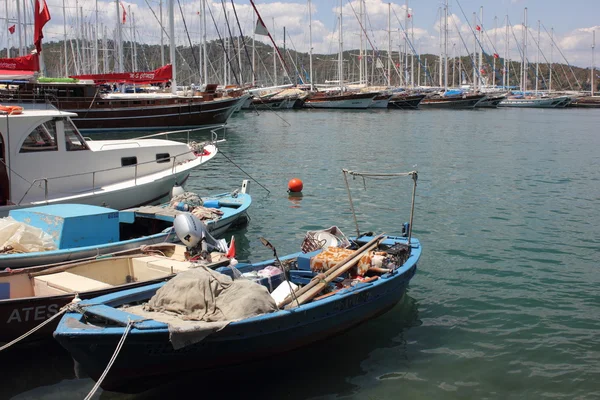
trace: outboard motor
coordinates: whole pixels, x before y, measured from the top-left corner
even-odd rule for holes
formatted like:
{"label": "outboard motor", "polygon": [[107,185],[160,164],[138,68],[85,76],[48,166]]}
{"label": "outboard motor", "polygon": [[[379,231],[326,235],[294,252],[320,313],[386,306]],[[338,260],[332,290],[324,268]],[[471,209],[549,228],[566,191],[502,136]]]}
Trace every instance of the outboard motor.
{"label": "outboard motor", "polygon": [[201,250],[209,252],[215,250],[226,254],[228,250],[227,242],[223,239],[215,239],[209,232],[205,224],[199,219],[191,213],[180,213],[175,217],[174,224],[175,233],[181,242],[191,250],[201,244]]}

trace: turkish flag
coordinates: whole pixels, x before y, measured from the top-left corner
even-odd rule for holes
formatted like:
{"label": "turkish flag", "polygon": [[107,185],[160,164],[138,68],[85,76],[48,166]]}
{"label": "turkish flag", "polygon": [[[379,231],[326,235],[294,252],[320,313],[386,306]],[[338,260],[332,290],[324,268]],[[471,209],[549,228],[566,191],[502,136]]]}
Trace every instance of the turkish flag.
{"label": "turkish flag", "polygon": [[126,22],[126,16],[127,14],[124,7],[123,3],[121,1],[120,5],[121,3],[122,11],[122,24],[125,24]]}
{"label": "turkish flag", "polygon": [[45,0],[36,0],[34,8],[34,43],[38,53],[42,52],[41,51],[41,41],[43,37],[43,33],[42,30],[44,26],[51,18],[47,5]]}
{"label": "turkish flag", "polygon": [[17,26],[13,25],[8,28],[8,29],[11,34],[14,34],[15,31],[15,27]]}
{"label": "turkish flag", "polygon": [[494,53],[494,58],[499,58],[499,54],[498,53]]}
{"label": "turkish flag", "polygon": [[481,26],[479,25],[477,25],[476,28],[477,31],[481,31]]}

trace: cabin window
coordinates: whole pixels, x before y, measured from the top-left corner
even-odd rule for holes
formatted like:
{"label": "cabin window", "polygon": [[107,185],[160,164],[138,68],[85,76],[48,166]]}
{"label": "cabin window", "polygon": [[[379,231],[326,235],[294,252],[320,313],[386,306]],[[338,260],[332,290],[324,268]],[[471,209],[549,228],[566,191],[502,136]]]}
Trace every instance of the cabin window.
{"label": "cabin window", "polygon": [[56,126],[56,121],[49,121],[40,125],[33,130],[25,140],[20,150],[20,153],[47,151],[58,151],[57,143]]}
{"label": "cabin window", "polygon": [[77,130],[70,119],[62,119],[64,126],[65,142],[67,151],[89,150],[89,148],[81,135]]}
{"label": "cabin window", "polygon": [[133,156],[135,157],[123,157],[121,158],[121,162],[122,166],[126,166],[133,165],[137,164],[137,157]]}
{"label": "cabin window", "polygon": [[157,153],[156,156],[157,163],[166,163],[170,161],[170,154],[168,153]]}

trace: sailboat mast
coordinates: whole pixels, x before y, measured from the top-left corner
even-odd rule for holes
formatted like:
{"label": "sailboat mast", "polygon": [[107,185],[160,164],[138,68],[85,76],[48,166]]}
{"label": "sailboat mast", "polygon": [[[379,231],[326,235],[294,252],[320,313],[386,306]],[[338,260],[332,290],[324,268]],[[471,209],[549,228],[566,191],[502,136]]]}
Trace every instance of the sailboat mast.
{"label": "sailboat mast", "polygon": [[591,96],[594,96],[594,76],[595,62],[594,58],[595,38],[595,29],[591,32],[593,33],[593,37],[591,49],[592,49],[591,69]]}
{"label": "sailboat mast", "polygon": [[[6,0],[5,3],[5,10],[6,20],[5,18],[6,26],[6,32],[8,32],[10,26],[9,17],[8,0]],[[6,59],[7,58],[11,58],[10,55],[10,35],[7,35]]]}
{"label": "sailboat mast", "polygon": [[441,7],[439,9],[440,16],[439,33],[440,50],[439,57],[439,67],[438,71],[439,83],[438,81],[439,87],[443,87],[442,67],[443,45],[442,39],[443,19],[443,15]]}
{"label": "sailboat mast", "polygon": [[523,72],[522,81],[522,90],[525,92],[527,89],[527,47],[527,7],[525,7],[524,11],[523,34],[523,65],[522,74]]}
{"label": "sailboat mast", "polygon": [[541,23],[539,19],[538,22],[538,29],[537,46],[536,67],[536,72],[535,77],[536,81],[535,84],[535,88],[536,96],[538,92],[539,72],[540,51],[540,27]]}
{"label": "sailboat mast", "polygon": [[496,67],[495,69],[497,50],[497,16],[495,16],[494,19],[494,50],[495,52],[493,56],[492,78],[492,86],[496,88]]}
{"label": "sailboat mast", "polygon": [[447,90],[448,88],[448,0],[446,0],[444,11],[444,89]]}
{"label": "sailboat mast", "polygon": [[[476,90],[477,88],[477,67],[476,63],[477,49],[477,40],[476,33],[474,33],[473,40],[473,46],[474,44],[473,51],[472,65],[473,67],[473,81],[472,79],[473,85],[473,89]],[[474,13],[473,11],[473,26],[474,26],[478,25],[476,24],[477,20],[475,11]]]}
{"label": "sailboat mast", "polygon": [[115,0],[117,20],[117,37],[118,59],[118,67],[116,72],[124,72],[123,65],[123,59],[122,38],[122,19],[118,17],[121,15],[121,11],[119,7],[119,0]]}
{"label": "sailboat mast", "polygon": [[97,74],[99,73],[98,44],[99,40],[98,13],[98,1],[96,0],[95,3],[95,27],[94,38],[95,36],[94,43],[94,73]]}
{"label": "sailboat mast", "polygon": [[176,58],[175,35],[174,10],[174,0],[168,0],[169,27],[170,53],[170,60],[172,67],[171,92],[172,94],[176,94],[176,89],[177,85],[176,80]]}
{"label": "sailboat mast", "polygon": [[404,26],[404,77],[406,85],[407,86],[409,86],[408,81],[408,0],[405,1]]}
{"label": "sailboat mast", "polygon": [[[362,85],[364,80],[363,61],[364,56],[363,51],[364,46],[363,29],[360,29],[359,37],[360,37],[359,61],[359,84]],[[363,12],[364,12],[363,7],[363,0],[359,0],[359,18],[360,24],[362,24]]]}
{"label": "sailboat mast", "polygon": [[160,25],[161,25],[160,29],[161,33],[160,38],[160,46],[161,62],[161,66],[165,66],[164,42],[164,38],[163,17],[163,0],[159,0],[159,11]]}
{"label": "sailboat mast", "polygon": [[[410,57],[411,63],[410,61],[411,67],[410,66],[411,75],[411,87],[413,88],[415,87],[414,72],[414,53],[415,52],[411,51]],[[411,27],[411,43],[414,49],[414,16],[412,13],[409,15],[409,19]]]}
{"label": "sailboat mast", "polygon": [[338,75],[340,87],[342,94],[344,90],[343,83],[343,42],[342,25],[343,21],[342,10],[343,6],[342,1],[344,0],[340,0],[339,26],[339,45],[338,68]]}
{"label": "sailboat mast", "polygon": [[[255,46],[255,28],[253,29],[252,42],[252,75],[253,73],[252,82],[252,83],[253,88],[256,84],[256,76],[255,55],[256,51]],[[253,12],[252,18],[253,16],[252,25],[254,27],[256,27],[256,16]]]}
{"label": "sailboat mast", "polygon": [[510,37],[509,32],[510,34],[509,19],[507,14],[506,16],[506,48],[505,65],[506,87],[510,86]]}
{"label": "sailboat mast", "polygon": [[17,35],[18,33],[19,56],[23,56],[23,46],[21,28],[21,17],[20,2],[19,0],[16,2],[17,6]]}
{"label": "sailboat mast", "polygon": [[[483,65],[483,49],[479,48],[478,70],[479,72],[479,88],[481,89],[484,85],[482,69]],[[479,41],[479,45],[482,46],[483,40],[483,6],[481,6],[480,9],[480,20]]]}
{"label": "sailboat mast", "polygon": [[388,3],[388,49],[387,70],[387,87],[391,86],[391,53],[392,55],[391,48],[391,3]]}
{"label": "sailboat mast", "polygon": [[554,46],[553,33],[553,28],[551,28],[551,41],[550,56],[549,75],[549,90],[551,93],[552,89],[552,71],[553,65],[552,67],[553,59],[553,50]]}
{"label": "sailboat mast", "polygon": [[313,60],[312,56],[313,56],[312,33],[312,7],[311,0],[308,0],[309,25],[309,62],[310,84],[310,90],[312,91],[314,90],[313,75]]}
{"label": "sailboat mast", "polygon": [[131,63],[131,67],[130,67],[132,71],[135,71],[134,66],[134,51],[133,47],[134,43],[133,36],[133,17],[131,11],[131,7],[132,6],[128,5],[128,11],[130,18],[129,28],[130,32],[130,39],[131,47],[130,45]]}
{"label": "sailboat mast", "polygon": [[204,85],[206,86],[208,83],[208,71],[207,64],[208,66],[207,50],[206,37],[207,33],[206,14],[206,0],[202,0],[202,31],[203,65],[203,69]]}
{"label": "sailboat mast", "polygon": [[68,70],[68,58],[67,43],[67,39],[66,18],[66,11],[65,0],[63,0],[63,30],[64,52],[64,59],[65,77],[69,77]]}

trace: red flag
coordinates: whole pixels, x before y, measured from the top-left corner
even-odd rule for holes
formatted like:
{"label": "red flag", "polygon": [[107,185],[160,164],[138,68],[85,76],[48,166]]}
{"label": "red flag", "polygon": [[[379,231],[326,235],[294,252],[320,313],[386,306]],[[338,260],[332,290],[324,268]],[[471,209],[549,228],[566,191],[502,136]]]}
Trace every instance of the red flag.
{"label": "red flag", "polygon": [[44,26],[51,18],[47,5],[45,0],[36,0],[34,8],[34,43],[39,54],[41,51],[41,41],[43,37],[43,33],[42,30]]}
{"label": "red flag", "polygon": [[127,14],[125,10],[124,6],[122,2],[120,2],[122,9],[122,24],[125,24],[126,22],[126,16]]}
{"label": "red flag", "polygon": [[411,18],[411,14],[409,12],[407,15],[407,18]]}
{"label": "red flag", "polygon": [[8,28],[8,29],[11,34],[14,34],[15,30],[15,25],[13,25]]}
{"label": "red flag", "polygon": [[235,256],[236,251],[235,248],[235,240],[234,236],[232,236],[228,251],[227,250],[226,257],[229,258],[234,258]]}
{"label": "red flag", "polygon": [[476,25],[476,29],[477,31],[481,31],[481,26],[480,25]]}
{"label": "red flag", "polygon": [[498,53],[494,53],[494,58],[499,58],[499,54]]}

